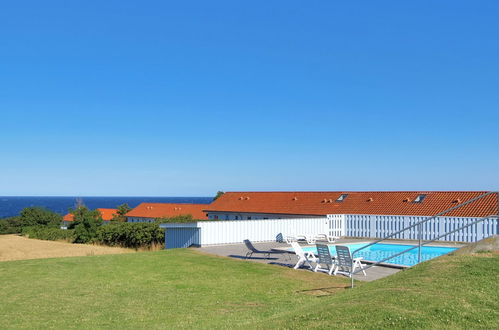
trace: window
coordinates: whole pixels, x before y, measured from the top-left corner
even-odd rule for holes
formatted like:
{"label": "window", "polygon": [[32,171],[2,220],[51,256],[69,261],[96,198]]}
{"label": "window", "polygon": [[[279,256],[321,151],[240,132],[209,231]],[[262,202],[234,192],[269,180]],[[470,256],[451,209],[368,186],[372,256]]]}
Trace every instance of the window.
{"label": "window", "polygon": [[268,217],[264,217],[263,219],[268,219]]}
{"label": "window", "polygon": [[427,195],[425,194],[420,194],[415,198],[417,199],[414,199],[413,203],[422,203],[424,199],[425,199]]}
{"label": "window", "polygon": [[215,215],[214,218],[216,220],[218,220],[218,215]]}
{"label": "window", "polygon": [[251,220],[251,216],[249,216],[248,215],[247,220]]}
{"label": "window", "polygon": [[347,198],[348,194],[341,194],[336,200],[336,202],[341,202],[345,200]]}
{"label": "window", "polygon": [[225,216],[225,220],[229,220],[229,215],[226,214]]}
{"label": "window", "polygon": [[235,220],[238,220],[240,218],[237,216],[235,216]]}

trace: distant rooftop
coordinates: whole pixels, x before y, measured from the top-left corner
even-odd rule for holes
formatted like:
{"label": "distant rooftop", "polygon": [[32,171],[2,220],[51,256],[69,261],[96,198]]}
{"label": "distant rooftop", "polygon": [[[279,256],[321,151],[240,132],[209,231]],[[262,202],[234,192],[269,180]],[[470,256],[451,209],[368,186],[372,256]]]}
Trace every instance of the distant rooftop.
{"label": "distant rooftop", "polygon": [[[117,209],[101,208],[97,208],[97,209],[101,214],[103,220],[106,221],[110,221],[117,213]],[[68,213],[63,217],[63,221],[74,221],[74,215],[70,213]]]}
{"label": "distant rooftop", "polygon": [[128,217],[161,218],[181,216],[182,215],[192,215],[193,219],[203,220],[207,219],[206,213],[202,210],[207,207],[207,204],[195,204],[173,203],[142,203],[125,215]]}

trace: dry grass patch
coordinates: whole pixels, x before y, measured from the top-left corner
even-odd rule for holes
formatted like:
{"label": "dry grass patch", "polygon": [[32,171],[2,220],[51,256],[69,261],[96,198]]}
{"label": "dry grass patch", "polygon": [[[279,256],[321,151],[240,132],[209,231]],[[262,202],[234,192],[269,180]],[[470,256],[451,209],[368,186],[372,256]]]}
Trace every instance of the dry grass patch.
{"label": "dry grass patch", "polygon": [[282,274],[283,277],[299,281],[303,281],[305,288],[296,292],[299,293],[315,296],[322,296],[334,294],[344,290],[350,286],[348,278],[333,276],[323,273],[315,273],[303,270],[287,269]]}
{"label": "dry grass patch", "polygon": [[96,255],[130,253],[135,250],[123,248],[81,244],[73,244],[62,242],[39,240],[13,235],[0,235],[0,261],[24,260],[29,259],[54,258],[59,257],[89,256]]}

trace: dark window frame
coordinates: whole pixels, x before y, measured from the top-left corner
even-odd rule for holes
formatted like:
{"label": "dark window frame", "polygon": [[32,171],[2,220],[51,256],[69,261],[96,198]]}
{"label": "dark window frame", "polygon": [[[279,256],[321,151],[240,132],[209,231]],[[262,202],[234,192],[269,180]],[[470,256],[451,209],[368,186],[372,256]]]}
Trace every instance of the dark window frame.
{"label": "dark window frame", "polygon": [[418,194],[418,195],[413,201],[413,203],[422,203],[425,199],[427,196],[427,194]]}
{"label": "dark window frame", "polygon": [[348,194],[341,194],[336,200],[336,202],[342,202],[350,195]]}

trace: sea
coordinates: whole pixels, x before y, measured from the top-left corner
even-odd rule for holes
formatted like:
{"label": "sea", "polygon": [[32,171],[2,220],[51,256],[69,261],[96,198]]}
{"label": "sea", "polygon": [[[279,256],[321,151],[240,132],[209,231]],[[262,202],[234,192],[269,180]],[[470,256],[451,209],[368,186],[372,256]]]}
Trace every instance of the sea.
{"label": "sea", "polygon": [[35,206],[39,207],[43,207],[63,215],[67,214],[69,209],[75,207],[79,202],[91,209],[100,208],[115,208],[119,205],[126,203],[133,208],[143,202],[158,203],[189,203],[210,204],[214,197],[26,197],[0,196],[0,219],[18,215],[23,208]]}

